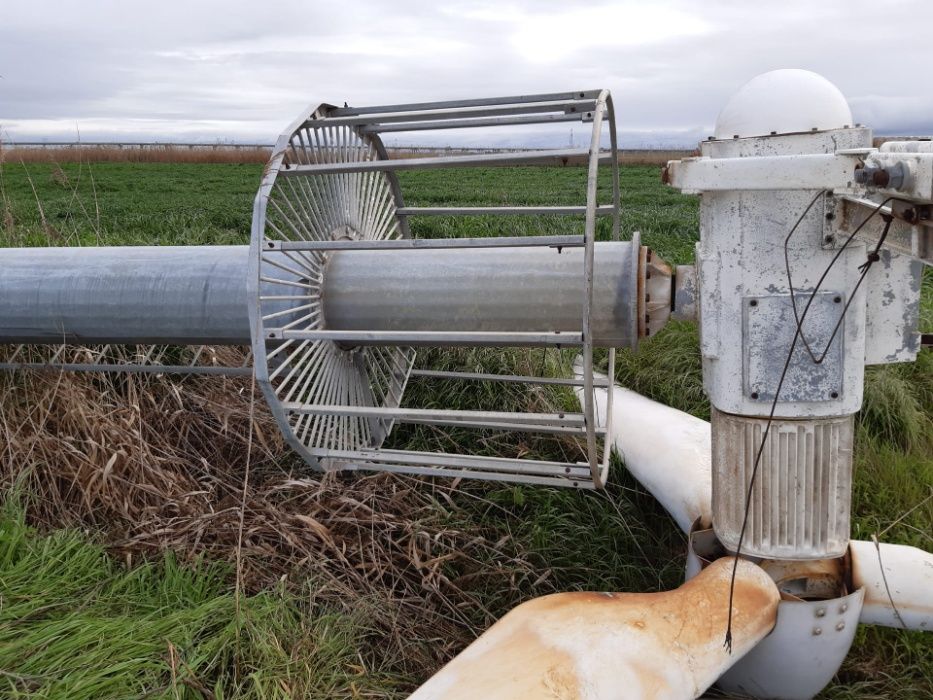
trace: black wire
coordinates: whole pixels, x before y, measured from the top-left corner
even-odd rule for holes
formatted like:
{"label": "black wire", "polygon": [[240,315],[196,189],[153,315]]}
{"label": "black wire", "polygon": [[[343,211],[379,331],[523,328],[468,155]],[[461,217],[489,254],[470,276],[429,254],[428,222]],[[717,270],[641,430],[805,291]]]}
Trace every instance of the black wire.
{"label": "black wire", "polygon": [[[798,311],[790,267],[789,254],[789,242],[799,225],[822,193],[822,191],[815,196],[789,233],[784,242],[784,249],[785,267],[793,312],[798,326],[802,325],[802,319]],[[802,329],[800,337],[812,361],[816,364],[822,364],[826,357],[850,305],[864,276],[864,274],[849,296],[825,349],[819,357],[814,353]],[[852,240],[871,219],[889,202],[898,198],[894,197],[888,197],[876,207],[846,240],[839,249],[820,279],[808,303],[812,301],[813,297],[832,267]],[[874,251],[869,254],[869,260],[858,268],[864,272],[863,266],[869,266],[879,259],[878,253],[888,234],[892,220],[890,215],[882,215],[886,223],[885,227]]]}
{"label": "black wire", "polygon": [[[779,398],[798,340],[803,338],[802,325],[818,292],[829,273],[851,242],[861,230],[893,197],[889,197],[876,207],[856,229],[849,235],[827,266],[810,295],[802,313],[798,316],[790,271],[788,249],[790,240],[804,218],[820,196],[826,194],[822,191],[817,193],[797,220],[784,240],[784,251],[790,295],[794,312],[796,324],[795,332],[777,385],[759,447],[757,451],[747,491],[742,524],[735,554],[730,582],[728,618],[724,644],[731,655],[732,649],[732,616],[735,580],[739,558],[747,528],[754,486],[763,452],[767,442]],[[873,263],[879,259],[879,251],[887,236],[891,221],[891,216],[885,216],[886,225],[873,252],[869,254],[865,263],[859,266],[861,274],[850,295],[824,351],[818,361],[804,338],[805,344],[812,360],[818,364],[824,360],[836,336],[851,302]]]}

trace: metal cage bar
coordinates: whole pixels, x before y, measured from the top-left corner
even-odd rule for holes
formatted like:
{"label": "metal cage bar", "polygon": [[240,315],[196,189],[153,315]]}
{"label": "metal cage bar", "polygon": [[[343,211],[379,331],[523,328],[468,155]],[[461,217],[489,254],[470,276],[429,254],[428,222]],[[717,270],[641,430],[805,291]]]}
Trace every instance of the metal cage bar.
{"label": "metal cage bar", "polygon": [[[253,316],[257,364],[279,363],[257,369],[257,378],[291,444],[313,464],[325,469],[373,469],[413,474],[454,476],[596,488],[605,486],[611,450],[610,421],[596,425],[594,387],[608,387],[612,379],[594,379],[592,323],[596,218],[612,215],[612,239],[620,238],[618,156],[612,100],[607,90],[563,93],[359,108],[319,107],[310,118],[299,118],[280,139],[257,198],[254,218],[252,282],[257,301]],[[579,332],[512,332],[335,330],[327,327],[313,300],[320,297],[325,257],[332,251],[462,249],[495,247],[582,248],[583,310]],[[407,170],[567,163],[585,160],[587,169],[584,206],[527,207],[405,207],[395,172]],[[378,135],[385,132],[569,121],[591,122],[589,148],[431,157],[389,160]],[[530,459],[506,459],[379,449],[382,440],[395,422],[498,430],[569,433],[584,438],[585,463],[548,463]],[[401,397],[409,378],[505,382],[582,389],[582,413],[544,414],[400,408]],[[412,345],[572,346],[583,349],[583,378],[529,377],[412,369]],[[476,216],[566,215],[584,217],[584,235],[499,237],[476,239],[411,239],[406,223],[411,216]],[[597,198],[599,165],[612,166],[612,203],[600,205]],[[293,295],[311,298],[293,318],[269,305]],[[600,150],[604,121],[610,122],[610,151]],[[277,294],[259,293],[273,279],[283,287]],[[614,371],[614,350],[609,350],[609,377]],[[273,276],[264,265],[273,265],[279,270]],[[353,218],[362,210],[362,224]],[[283,269],[299,275],[288,278]]]}

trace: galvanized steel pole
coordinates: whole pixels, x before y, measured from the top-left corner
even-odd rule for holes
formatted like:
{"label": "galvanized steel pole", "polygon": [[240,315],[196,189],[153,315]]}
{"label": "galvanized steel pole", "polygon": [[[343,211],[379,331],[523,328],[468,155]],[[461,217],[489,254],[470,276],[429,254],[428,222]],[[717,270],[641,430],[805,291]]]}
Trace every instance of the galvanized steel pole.
{"label": "galvanized steel pole", "polygon": [[[61,343],[249,344],[250,336],[246,280],[248,260],[248,246],[183,247],[35,248],[0,250],[0,343],[56,344]],[[468,250],[432,250],[330,251],[324,271],[323,293],[325,322],[327,330],[506,332],[579,332],[582,298],[582,248],[511,248]],[[631,242],[600,243],[594,282],[593,341],[596,346],[632,346],[637,340],[637,271]],[[282,302],[284,312],[292,307]]]}

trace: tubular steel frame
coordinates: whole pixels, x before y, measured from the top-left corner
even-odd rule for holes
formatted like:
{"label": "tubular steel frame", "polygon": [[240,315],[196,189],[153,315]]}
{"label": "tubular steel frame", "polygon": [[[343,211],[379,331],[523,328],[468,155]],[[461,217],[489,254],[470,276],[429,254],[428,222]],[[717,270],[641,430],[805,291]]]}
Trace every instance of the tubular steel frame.
{"label": "tubular steel frame", "polygon": [[[312,465],[325,470],[359,469],[593,488],[605,486],[611,450],[611,391],[602,426],[597,425],[594,386],[608,384],[594,379],[591,322],[596,218],[612,215],[612,241],[620,238],[620,199],[616,129],[611,96],[604,90],[358,108],[322,105],[300,117],[279,137],[255,200],[248,280],[256,378],[288,442]],[[343,331],[324,328],[320,291],[329,250],[472,248],[504,246],[584,247],[584,299],[580,333],[512,333]],[[553,207],[405,207],[396,172],[401,170],[565,163],[570,157],[587,159],[586,205]],[[568,121],[593,123],[589,148],[390,160],[378,134],[388,132],[552,123]],[[379,448],[395,422],[576,435],[585,439],[586,462],[550,462]],[[554,414],[400,408],[401,399],[409,377],[581,387],[583,412]],[[413,369],[414,345],[448,345],[580,347],[585,365],[582,380]],[[411,239],[408,217],[412,216],[531,215],[585,215],[584,235],[445,239]],[[612,204],[600,206],[596,198],[599,164],[608,162],[612,171]],[[609,121],[610,150],[601,151],[603,121]],[[614,376],[615,350],[609,349],[608,378]],[[279,303],[274,313],[264,313],[264,304]],[[293,309],[282,310],[281,301],[293,299]],[[269,285],[281,290],[269,295]]]}

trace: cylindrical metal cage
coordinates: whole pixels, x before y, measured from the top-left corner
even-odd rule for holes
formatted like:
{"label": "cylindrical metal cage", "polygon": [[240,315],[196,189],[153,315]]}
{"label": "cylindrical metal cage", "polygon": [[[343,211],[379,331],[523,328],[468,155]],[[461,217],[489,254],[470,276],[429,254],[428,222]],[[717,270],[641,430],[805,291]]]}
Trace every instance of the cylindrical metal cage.
{"label": "cylindrical metal cage", "polygon": [[[250,286],[256,376],[279,424],[296,450],[325,469],[370,469],[598,487],[604,486],[610,457],[609,416],[595,416],[593,346],[634,343],[637,335],[638,253],[622,247],[596,271],[596,216],[612,216],[612,240],[619,238],[619,186],[615,123],[609,91],[582,92],[363,108],[320,106],[297,120],[279,139],[255,201]],[[401,397],[414,363],[414,345],[464,345],[580,347],[583,357],[582,414],[401,409]],[[557,207],[406,208],[396,171],[566,162],[581,157],[588,166],[585,197],[581,205]],[[510,430],[577,433],[585,440],[586,463],[559,463],[378,449],[396,421]],[[562,122],[592,122],[589,148],[388,160],[379,133]],[[411,239],[407,220],[413,216],[527,214],[583,215],[584,235],[456,239]],[[529,262],[529,269],[553,266],[553,314],[520,313],[521,305],[549,307],[542,299],[547,282],[538,277],[524,285],[512,259]],[[601,207],[596,199],[599,163],[609,163],[612,173],[612,201]],[[497,284],[478,289],[474,272],[486,265],[494,274],[483,277],[506,286],[517,298],[495,301]],[[622,266],[628,283],[619,290],[615,275],[602,275],[614,259]],[[495,376],[445,373],[476,381],[496,381]],[[610,150],[600,150],[604,122],[608,122]],[[608,375],[614,375],[614,349],[609,349]],[[291,314],[271,304],[291,301]],[[504,377],[508,381],[537,381],[537,377]]]}

